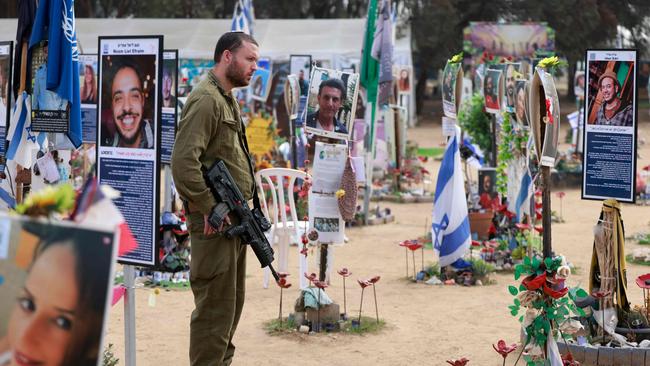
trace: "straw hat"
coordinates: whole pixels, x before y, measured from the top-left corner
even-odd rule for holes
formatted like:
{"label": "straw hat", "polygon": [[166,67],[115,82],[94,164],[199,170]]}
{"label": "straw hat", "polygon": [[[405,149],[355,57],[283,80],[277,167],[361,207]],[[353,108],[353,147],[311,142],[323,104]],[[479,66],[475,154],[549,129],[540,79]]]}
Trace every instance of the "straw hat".
{"label": "straw hat", "polygon": [[598,85],[600,89],[601,83],[601,81],[605,78],[609,77],[610,78],[615,82],[619,89],[621,88],[621,86],[618,80],[617,76],[615,72],[611,70],[607,70],[599,77],[598,81]]}

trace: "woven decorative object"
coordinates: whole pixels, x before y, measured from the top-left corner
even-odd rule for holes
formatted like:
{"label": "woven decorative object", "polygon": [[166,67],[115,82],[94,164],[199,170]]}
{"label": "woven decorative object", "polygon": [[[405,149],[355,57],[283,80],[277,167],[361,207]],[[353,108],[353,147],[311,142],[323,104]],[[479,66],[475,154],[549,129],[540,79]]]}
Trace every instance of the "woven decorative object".
{"label": "woven decorative object", "polygon": [[357,198],[357,185],[355,173],[351,163],[351,159],[348,157],[345,168],[343,172],[340,185],[340,189],[346,192],[343,196],[338,198],[338,204],[341,216],[345,221],[349,221],[353,220],[356,212]]}

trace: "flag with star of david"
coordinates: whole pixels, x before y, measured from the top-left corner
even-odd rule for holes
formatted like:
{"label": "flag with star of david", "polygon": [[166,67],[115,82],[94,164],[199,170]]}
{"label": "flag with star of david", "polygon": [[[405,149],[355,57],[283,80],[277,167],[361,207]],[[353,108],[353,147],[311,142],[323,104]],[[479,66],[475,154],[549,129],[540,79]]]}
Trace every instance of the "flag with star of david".
{"label": "flag with star of david", "polygon": [[35,132],[31,130],[31,97],[24,91],[16,101],[9,128],[6,139],[10,140],[6,155],[8,161],[13,161],[27,169],[32,166],[35,153],[42,147],[47,145],[46,140],[47,134],[43,132]]}
{"label": "flag with star of david", "polygon": [[464,185],[459,148],[460,129],[458,127],[456,135],[449,138],[437,179],[434,202],[432,224],[432,238],[434,249],[439,255],[439,263],[441,267],[449,265],[463,256],[470,246],[471,240],[467,204]]}

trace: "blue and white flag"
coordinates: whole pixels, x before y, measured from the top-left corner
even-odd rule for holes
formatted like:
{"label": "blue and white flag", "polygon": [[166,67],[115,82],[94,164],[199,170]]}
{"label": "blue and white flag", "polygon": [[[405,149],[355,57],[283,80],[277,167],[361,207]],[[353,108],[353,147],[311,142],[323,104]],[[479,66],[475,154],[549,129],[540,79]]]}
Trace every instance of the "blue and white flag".
{"label": "blue and white flag", "polygon": [[79,51],[77,42],[74,9],[74,0],[39,0],[36,16],[29,43],[30,48],[43,40],[48,40],[47,75],[47,89],[55,92],[62,98],[70,102],[69,116],[70,120],[70,127],[67,136],[75,147],[79,147],[82,142],[82,135],[80,101],[79,72]]}
{"label": "blue and white flag", "polygon": [[521,222],[523,215],[526,214],[530,216],[530,200],[533,194],[532,178],[527,168],[524,174],[523,174],[515,204],[516,221]]}
{"label": "blue and white flag", "polygon": [[235,32],[237,31],[246,33],[252,36],[253,34],[254,14],[254,10],[252,0],[238,0],[235,6],[233,14],[233,18],[231,27],[231,31]]}
{"label": "blue and white flag", "polygon": [[7,138],[10,142],[6,155],[8,161],[12,161],[26,168],[32,168],[35,151],[46,145],[46,140],[47,134],[42,132],[33,132],[31,129],[31,97],[24,91],[17,99],[11,119],[10,126],[7,134]]}
{"label": "blue and white flag", "polygon": [[472,141],[471,137],[466,136],[463,141],[463,145],[467,147],[473,154],[467,159],[467,163],[471,166],[477,168],[482,168],[484,163],[484,154],[478,145],[475,145]]}
{"label": "blue and white flag", "polygon": [[434,250],[439,254],[439,263],[441,267],[449,265],[464,255],[471,243],[471,238],[466,197],[460,157],[458,137],[461,129],[457,128],[457,133],[449,139],[440,168],[436,185],[432,223],[432,238]]}

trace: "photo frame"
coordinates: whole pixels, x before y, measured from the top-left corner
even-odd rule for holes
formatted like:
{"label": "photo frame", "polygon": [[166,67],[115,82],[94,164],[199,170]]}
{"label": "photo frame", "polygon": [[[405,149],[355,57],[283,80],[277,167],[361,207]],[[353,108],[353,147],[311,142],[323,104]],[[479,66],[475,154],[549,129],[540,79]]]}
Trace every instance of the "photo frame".
{"label": "photo frame", "polygon": [[443,83],[442,87],[443,103],[443,111],[446,116],[451,118],[455,118],[459,109],[461,98],[463,75],[463,71],[461,63],[453,63],[447,62],[447,63],[443,72]]}
{"label": "photo frame", "polygon": [[348,73],[336,70],[315,67],[312,72],[309,87],[305,124],[305,131],[310,134],[347,140],[349,139],[352,123],[355,114],[359,87],[359,73]]}
{"label": "photo frame", "polygon": [[498,69],[486,69],[485,76],[483,79],[483,93],[485,100],[485,104],[486,112],[494,114],[499,113],[502,99],[502,71]]}

